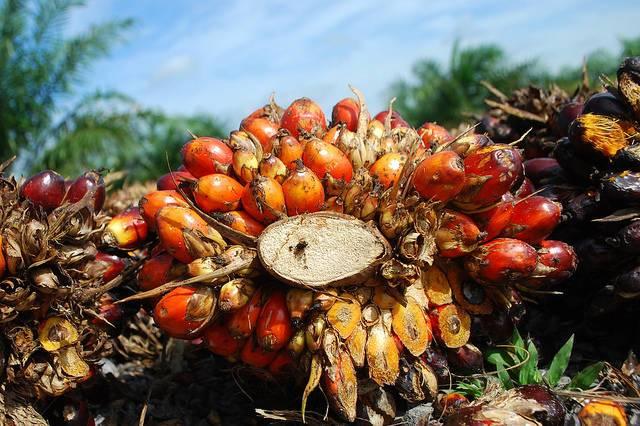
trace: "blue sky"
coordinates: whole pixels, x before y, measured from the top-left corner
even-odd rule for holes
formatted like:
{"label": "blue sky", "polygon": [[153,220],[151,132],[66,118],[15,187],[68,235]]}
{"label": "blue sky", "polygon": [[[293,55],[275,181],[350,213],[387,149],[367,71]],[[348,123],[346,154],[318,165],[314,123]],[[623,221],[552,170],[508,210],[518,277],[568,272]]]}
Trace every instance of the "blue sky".
{"label": "blue sky", "polygon": [[171,113],[210,112],[232,127],[245,115],[266,102],[272,91],[280,104],[285,106],[295,98],[306,96],[318,101],[328,113],[337,100],[350,95],[347,84],[352,84],[364,91],[372,112],[385,108],[388,86],[397,79],[410,77],[411,65],[420,58],[429,57],[445,62],[455,38],[466,44],[493,42],[501,44],[515,61],[537,58],[552,68],[579,64],[585,54],[597,48],[617,49],[619,37],[640,36],[640,4],[636,1],[549,0],[527,1],[332,1],[314,2],[159,0],[89,0],[87,6],[74,10],[66,30],[69,35],[76,34],[92,24],[115,18],[134,17],[136,24],[126,41],[87,72],[84,91],[99,89],[116,89],[131,95],[142,104],[160,108]]}

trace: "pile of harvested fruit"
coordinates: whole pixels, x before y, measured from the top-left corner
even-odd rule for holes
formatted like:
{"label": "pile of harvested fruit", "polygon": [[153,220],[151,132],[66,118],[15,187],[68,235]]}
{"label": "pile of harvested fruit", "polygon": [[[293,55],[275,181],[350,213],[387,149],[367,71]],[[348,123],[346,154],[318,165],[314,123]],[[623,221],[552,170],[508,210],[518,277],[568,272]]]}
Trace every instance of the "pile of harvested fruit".
{"label": "pile of harvested fruit", "polygon": [[[308,98],[298,99],[284,110],[272,102],[248,115],[226,140],[196,136],[182,147],[183,167],[158,179],[157,190],[143,196],[138,206],[112,218],[103,239],[121,250],[149,249],[150,256],[138,270],[139,293],[122,301],[144,300],[153,306],[155,323],[169,336],[208,348],[212,352],[300,386],[302,419],[309,396],[320,386],[335,414],[351,422],[357,417],[375,424],[392,422],[398,411],[422,401],[432,401],[444,414],[447,404],[436,404],[439,386],[450,387],[455,374],[483,372],[483,356],[477,345],[508,340],[525,309],[520,293],[553,286],[574,274],[578,260],[570,244],[547,239],[562,219],[562,205],[535,192],[526,174],[520,150],[512,145],[495,143],[488,136],[464,133],[454,138],[440,126],[427,122],[416,131],[390,108],[371,119],[361,93],[353,88],[357,99],[347,98],[334,105],[330,127],[321,108]],[[150,233],[139,231],[141,218]]]}
{"label": "pile of harvested fruit", "polygon": [[99,250],[102,245],[103,231],[110,218],[100,212],[105,199],[105,185],[99,173],[89,172],[69,181],[53,171],[43,171],[21,182],[3,173],[9,163],[4,163],[0,169],[0,424],[45,424],[34,407],[46,406],[52,397],[60,396],[79,386],[93,375],[98,361],[111,350],[107,330],[116,319],[121,308],[110,304],[109,290],[118,285],[127,266],[125,260]]}

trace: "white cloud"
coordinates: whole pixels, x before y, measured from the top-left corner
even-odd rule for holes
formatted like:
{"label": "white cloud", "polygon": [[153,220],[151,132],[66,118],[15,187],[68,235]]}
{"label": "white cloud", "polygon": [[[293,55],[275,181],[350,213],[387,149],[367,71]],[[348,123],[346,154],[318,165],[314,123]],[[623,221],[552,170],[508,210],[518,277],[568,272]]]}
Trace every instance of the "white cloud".
{"label": "white cloud", "polygon": [[162,63],[158,69],[153,72],[151,79],[152,84],[163,83],[169,79],[180,77],[189,71],[193,67],[194,63],[191,57],[187,55],[176,55],[168,58]]}

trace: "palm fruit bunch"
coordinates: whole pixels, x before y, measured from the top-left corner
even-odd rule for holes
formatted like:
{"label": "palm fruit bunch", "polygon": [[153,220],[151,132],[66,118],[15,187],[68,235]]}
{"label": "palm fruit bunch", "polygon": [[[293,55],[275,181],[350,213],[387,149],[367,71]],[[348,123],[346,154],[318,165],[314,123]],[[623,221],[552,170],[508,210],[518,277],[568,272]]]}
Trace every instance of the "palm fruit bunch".
{"label": "palm fruit bunch", "polygon": [[321,108],[309,98],[297,99],[284,111],[273,101],[248,115],[226,140],[196,136],[182,147],[183,170],[172,171],[158,180],[158,190],[143,196],[136,211],[152,231],[146,239],[132,232],[126,212],[114,218],[107,228],[112,244],[124,250],[146,246],[151,254],[138,271],[140,293],[121,302],[146,299],[152,302],[155,322],[169,336],[199,343],[213,353],[280,376],[304,378],[303,409],[311,392],[321,386],[335,413],[352,422],[357,415],[377,424],[387,422],[395,416],[396,401],[418,402],[436,397],[438,384],[449,384],[449,371],[482,371],[482,352],[470,342],[473,328],[477,339],[507,340],[523,305],[517,287],[560,281],[571,275],[577,264],[572,248],[563,242],[546,240],[561,218],[561,205],[531,192],[530,181],[524,180],[521,154],[514,146],[494,143],[488,136],[467,134],[454,138],[442,127],[430,122],[415,130],[390,108],[371,119],[361,92],[352,89],[357,99],[346,98],[334,105],[330,127]]}
{"label": "palm fruit bunch", "polygon": [[103,231],[109,219],[101,210],[105,197],[105,185],[99,173],[88,172],[72,180],[66,180],[54,171],[46,170],[20,182],[16,178],[3,174],[9,162],[0,166],[0,394],[3,401],[0,423],[25,424],[28,420],[20,416],[37,416],[30,404],[63,394],[78,386],[92,376],[98,360],[111,349],[106,331],[118,310],[104,309],[109,289],[117,285],[126,266],[125,260],[100,250]]}
{"label": "palm fruit bunch", "polygon": [[[549,100],[548,92],[537,90],[546,95],[517,100],[527,90],[520,90],[503,102],[491,101],[493,107],[482,122],[493,124],[493,129],[508,128],[512,137],[524,137],[521,142],[525,156],[524,167],[526,175],[543,195],[563,205],[561,225],[555,235],[575,247],[582,266],[566,288],[565,296],[544,305],[559,316],[559,322],[573,321],[576,328],[600,343],[589,346],[589,357],[622,361],[628,349],[628,330],[623,331],[612,324],[636,324],[635,311],[640,294],[639,265],[637,261],[640,224],[639,193],[640,183],[639,130],[640,57],[624,59],[617,72],[617,83],[605,79],[602,91],[590,92],[585,84],[572,96],[557,96],[545,104],[542,100]],[[530,117],[540,115],[531,106],[544,104],[549,112],[546,121],[537,123]],[[546,135],[544,145],[535,135]],[[525,136],[526,129],[535,129]]]}

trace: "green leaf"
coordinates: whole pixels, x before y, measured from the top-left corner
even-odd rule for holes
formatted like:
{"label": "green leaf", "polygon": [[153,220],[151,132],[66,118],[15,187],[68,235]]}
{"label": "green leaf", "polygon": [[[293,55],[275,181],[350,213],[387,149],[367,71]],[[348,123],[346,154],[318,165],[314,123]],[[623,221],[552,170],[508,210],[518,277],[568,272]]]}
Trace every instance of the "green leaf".
{"label": "green leaf", "polygon": [[513,361],[514,361],[512,365],[518,364],[524,361],[527,357],[527,353],[525,343],[518,330],[515,328],[512,337],[512,343],[515,348],[514,352],[512,355]]}
{"label": "green leaf", "polygon": [[584,390],[589,389],[592,387],[598,376],[604,367],[604,362],[598,362],[587,367],[582,370],[575,375],[568,386],[568,390]]}
{"label": "green leaf", "polygon": [[497,373],[498,377],[504,388],[508,390],[509,389],[513,388],[513,382],[510,377],[509,374],[505,368],[505,364],[499,362],[497,366]]}
{"label": "green leaf", "polygon": [[505,389],[510,389],[513,385],[512,381],[506,368],[509,364],[508,365],[509,356],[508,352],[502,349],[494,348],[485,351],[485,358],[488,362],[496,367],[497,374],[500,381]]}
{"label": "green leaf", "polygon": [[568,366],[572,351],[574,340],[574,335],[571,335],[567,342],[561,347],[554,357],[547,372],[546,377],[547,381],[551,387],[555,387]]}
{"label": "green leaf", "polygon": [[527,349],[529,356],[528,360],[520,367],[519,372],[519,385],[534,384],[539,384],[542,379],[541,375],[538,369],[538,354],[537,349],[534,344],[532,340],[528,341]]}

